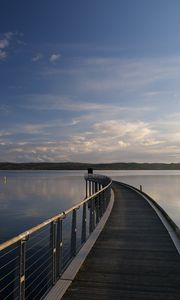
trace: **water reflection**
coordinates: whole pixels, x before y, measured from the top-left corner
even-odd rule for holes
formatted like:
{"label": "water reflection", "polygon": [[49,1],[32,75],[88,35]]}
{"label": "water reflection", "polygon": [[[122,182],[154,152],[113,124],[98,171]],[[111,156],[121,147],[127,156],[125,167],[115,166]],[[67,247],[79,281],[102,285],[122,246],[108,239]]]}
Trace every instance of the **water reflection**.
{"label": "water reflection", "polygon": [[[83,177],[83,172],[79,173],[55,172],[49,172],[5,172],[1,172],[0,177],[0,242],[20,233],[54,215],[72,206],[72,204],[76,203],[83,199],[85,195],[85,185]],[[6,183],[4,180],[4,176],[6,176]]]}
{"label": "water reflection", "polygon": [[[85,185],[83,177],[85,171],[64,171],[8,172],[0,171],[0,242],[20,233],[54,215],[70,207],[84,198],[85,194]],[[147,193],[160,204],[180,228],[180,171],[98,171],[95,173],[101,173],[109,176],[116,180],[124,182],[139,188],[141,184],[144,191]],[[6,175],[6,180],[4,179]]]}

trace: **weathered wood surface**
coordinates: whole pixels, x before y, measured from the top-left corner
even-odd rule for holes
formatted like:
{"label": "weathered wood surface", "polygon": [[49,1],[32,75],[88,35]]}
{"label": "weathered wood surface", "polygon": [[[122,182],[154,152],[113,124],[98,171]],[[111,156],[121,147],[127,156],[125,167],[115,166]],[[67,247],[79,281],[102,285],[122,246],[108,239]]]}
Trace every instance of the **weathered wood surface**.
{"label": "weathered wood surface", "polygon": [[180,258],[176,249],[165,228],[152,208],[139,194],[115,183],[113,185],[115,193],[115,203],[110,217],[104,229],[95,245],[88,256],[80,271],[62,299],[65,300],[118,300],[116,299],[129,300],[152,300],[156,299],[161,300],[176,300],[180,299]]}

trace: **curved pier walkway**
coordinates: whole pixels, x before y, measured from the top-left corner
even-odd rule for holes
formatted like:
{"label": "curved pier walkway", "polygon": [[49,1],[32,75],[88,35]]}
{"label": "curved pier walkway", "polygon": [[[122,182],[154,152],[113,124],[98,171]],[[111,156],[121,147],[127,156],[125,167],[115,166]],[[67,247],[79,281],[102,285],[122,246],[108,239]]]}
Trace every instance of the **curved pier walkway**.
{"label": "curved pier walkway", "polygon": [[161,300],[176,300],[180,299],[180,257],[166,229],[155,212],[146,200],[142,196],[126,187],[114,182],[113,187],[115,198],[114,206],[110,216],[103,230],[94,246],[71,285],[62,298],[64,300],[116,300],[120,299],[125,300],[142,300],[152,300],[156,299]]}

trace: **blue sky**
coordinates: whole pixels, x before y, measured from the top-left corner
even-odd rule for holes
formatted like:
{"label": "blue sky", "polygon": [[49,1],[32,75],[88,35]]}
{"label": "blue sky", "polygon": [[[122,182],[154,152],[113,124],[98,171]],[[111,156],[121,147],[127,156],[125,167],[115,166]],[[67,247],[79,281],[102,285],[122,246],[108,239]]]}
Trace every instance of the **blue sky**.
{"label": "blue sky", "polygon": [[142,162],[179,162],[180,156],[180,21],[179,15],[180,9],[180,0],[75,0],[33,0],[29,1],[19,0],[0,0],[0,161],[24,162],[29,161],[66,161],[99,162],[133,161]]}

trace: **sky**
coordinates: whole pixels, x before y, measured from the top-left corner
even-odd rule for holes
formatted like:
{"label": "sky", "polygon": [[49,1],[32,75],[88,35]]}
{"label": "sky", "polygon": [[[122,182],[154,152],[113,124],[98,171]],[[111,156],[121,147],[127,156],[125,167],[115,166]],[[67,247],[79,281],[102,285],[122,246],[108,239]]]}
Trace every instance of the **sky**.
{"label": "sky", "polygon": [[52,162],[71,161],[100,163],[101,162],[180,162],[180,0],[174,0],[37,0],[26,1],[22,0],[0,0],[0,161],[21,162]]}

